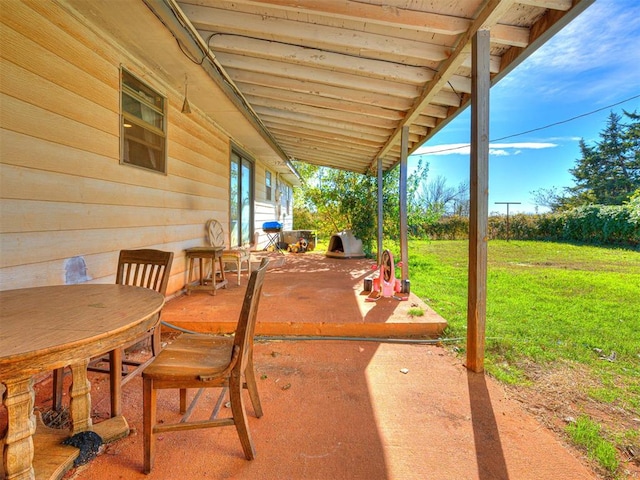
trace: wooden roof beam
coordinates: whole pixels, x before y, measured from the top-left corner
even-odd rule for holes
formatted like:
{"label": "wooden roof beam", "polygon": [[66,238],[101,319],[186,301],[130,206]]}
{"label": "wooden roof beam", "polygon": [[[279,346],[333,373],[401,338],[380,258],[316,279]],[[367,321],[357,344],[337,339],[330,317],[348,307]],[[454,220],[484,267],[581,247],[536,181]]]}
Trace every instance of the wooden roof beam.
{"label": "wooden roof beam", "polygon": [[[328,127],[337,127],[347,132],[368,133],[372,135],[379,135],[387,138],[389,134],[392,130],[388,128],[376,127],[359,123],[337,119],[329,119],[322,117],[313,117],[313,123],[319,126]],[[271,107],[259,105],[255,105],[256,110],[261,116],[266,114],[283,118],[292,119],[295,121],[309,121],[309,117],[307,113],[302,113],[289,110],[281,110]]]}
{"label": "wooden roof beam", "polygon": [[399,63],[373,59],[356,57],[333,52],[253,38],[239,37],[234,35],[220,34],[211,38],[209,45],[214,52],[247,56],[312,67],[337,72],[341,72],[368,76],[389,81],[397,81],[417,85],[422,85],[433,78],[434,70],[423,66],[403,65]]}
{"label": "wooden roof beam", "polygon": [[295,131],[289,125],[276,123],[269,123],[268,125],[271,132],[278,135],[278,137],[291,136],[294,131],[296,135],[306,138],[316,139],[320,141],[326,141],[342,143],[349,142],[356,146],[361,146],[369,148],[376,148],[379,143],[359,136],[356,137],[345,135],[307,128],[304,126],[296,126]]}
{"label": "wooden roof beam", "polygon": [[317,121],[312,123],[308,121],[310,119],[296,121],[285,115],[277,115],[281,112],[276,112],[273,114],[267,113],[263,113],[263,118],[268,128],[285,128],[290,131],[298,131],[303,132],[308,129],[321,135],[338,135],[342,134],[351,141],[362,142],[366,142],[371,141],[379,144],[388,137],[388,132],[382,131],[375,133],[370,132],[358,127],[345,130],[342,125],[336,125],[334,121],[323,124]]}
{"label": "wooden roof beam", "polygon": [[[492,75],[497,73],[500,71],[501,63],[501,57],[496,55],[490,55],[490,72]],[[471,68],[471,60],[470,55],[466,55],[460,66],[466,68],[470,70]]]}
{"label": "wooden roof beam", "polygon": [[519,0],[518,3],[526,5],[533,6],[555,10],[566,11],[570,10],[573,4],[573,0]]}
{"label": "wooden roof beam", "polygon": [[327,142],[317,142],[309,139],[299,138],[286,138],[281,140],[284,146],[294,148],[314,149],[315,150],[321,151],[326,154],[332,153],[336,155],[342,155],[346,158],[349,158],[360,161],[364,158],[368,159],[375,153],[375,149],[366,150],[352,147],[347,145],[343,145]]}
{"label": "wooden roof beam", "polygon": [[[349,102],[407,111],[411,106],[411,100],[403,97],[396,97],[388,94],[382,95],[371,92],[341,88],[312,81],[305,81],[274,75],[227,68],[226,70],[230,77],[238,84],[262,86],[275,88],[312,95],[319,95],[326,98],[339,99]],[[457,84],[456,91],[467,91],[463,89],[459,89]]]}
{"label": "wooden roof beam", "polygon": [[259,1],[249,0],[239,0],[232,3],[263,6],[267,4],[271,7],[293,12],[304,13],[354,20],[363,21],[396,28],[403,27],[426,32],[447,35],[458,35],[465,31],[470,23],[467,19],[451,16],[408,9],[385,5],[368,4],[350,0],[338,2],[311,0],[263,0]]}
{"label": "wooden roof beam", "polygon": [[295,92],[287,89],[281,89],[235,82],[240,87],[247,98],[252,97],[258,97],[286,103],[297,104],[353,114],[370,116],[382,119],[391,120],[395,122],[401,120],[404,116],[405,112],[398,109],[384,108],[373,105],[369,105],[361,103],[354,103],[343,99],[339,99],[324,97],[320,95]]}
{"label": "wooden roof beam", "polygon": [[332,86],[407,98],[412,99],[420,90],[418,86],[371,78],[364,82],[361,76],[346,73],[323,70],[306,66],[289,64],[284,65],[280,62],[264,59],[245,57],[220,53],[215,56],[227,68],[243,70],[251,72],[256,71],[261,73],[277,75],[283,77],[287,77],[303,81],[309,80],[326,84]]}
{"label": "wooden roof beam", "polygon": [[[341,144],[326,139],[322,139],[300,136],[292,132],[289,132],[282,137],[279,137],[279,141],[284,145],[311,145],[320,146],[327,149],[329,151],[336,149],[339,151],[350,152],[353,154],[357,154],[360,159],[365,158],[371,158],[371,156],[375,154],[377,147],[367,147],[360,145],[353,145],[352,142],[348,142]],[[410,141],[415,143],[421,139],[420,135],[410,133]]]}
{"label": "wooden roof beam", "polygon": [[[405,119],[396,129],[379,153],[378,157],[384,157],[389,148],[398,142],[403,126],[411,124],[422,112],[425,106],[432,101],[435,96],[443,87],[461,64],[470,55],[471,47],[471,40],[477,31],[481,29],[487,29],[497,23],[499,19],[515,2],[514,0],[489,0],[478,13],[470,28],[462,35],[455,50],[448,59],[444,61],[437,74],[427,87]],[[374,161],[369,166],[369,170],[374,170],[376,166]]]}
{"label": "wooden roof beam", "polygon": [[264,18],[263,16],[185,4],[183,9],[203,38],[207,39],[211,33],[227,33],[271,40],[294,45],[304,45],[309,47],[352,55],[400,62],[420,66],[429,65],[430,62],[440,62],[447,58],[448,48],[440,45],[339,28],[317,25],[312,28],[300,22],[275,18]]}
{"label": "wooden roof beam", "polygon": [[275,110],[298,113],[303,115],[325,120],[358,124],[383,129],[390,131],[396,126],[397,120],[382,118],[355,112],[339,111],[307,105],[290,103],[285,101],[280,101],[264,97],[260,97],[249,95],[245,95],[254,107],[266,107]]}
{"label": "wooden roof beam", "polygon": [[[336,18],[394,28],[405,28],[410,30],[451,36],[460,35],[472,24],[471,20],[454,16],[416,10],[388,5],[377,5],[348,0],[340,2],[335,2],[312,0],[262,0],[258,2],[253,0],[233,0],[234,5],[243,5],[265,7],[277,10]],[[497,25],[495,31],[491,32],[492,41],[501,44],[525,47],[528,37],[528,29],[516,26],[502,25]],[[550,3],[561,3],[567,0],[558,0]]]}
{"label": "wooden roof beam", "polygon": [[304,148],[296,149],[295,147],[291,147],[294,159],[317,165],[337,168],[342,170],[346,169],[361,173],[365,173],[362,168],[362,158],[356,159],[347,158],[340,154],[331,154],[315,149],[308,150]]}

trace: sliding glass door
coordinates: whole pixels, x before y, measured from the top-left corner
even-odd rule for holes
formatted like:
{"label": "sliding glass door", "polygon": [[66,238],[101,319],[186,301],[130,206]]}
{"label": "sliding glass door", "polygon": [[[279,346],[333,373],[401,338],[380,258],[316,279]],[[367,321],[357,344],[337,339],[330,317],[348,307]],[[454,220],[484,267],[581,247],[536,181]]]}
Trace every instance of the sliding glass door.
{"label": "sliding glass door", "polygon": [[230,190],[230,235],[231,247],[240,246],[251,243],[253,234],[253,188],[254,166],[252,162],[234,150],[231,155]]}

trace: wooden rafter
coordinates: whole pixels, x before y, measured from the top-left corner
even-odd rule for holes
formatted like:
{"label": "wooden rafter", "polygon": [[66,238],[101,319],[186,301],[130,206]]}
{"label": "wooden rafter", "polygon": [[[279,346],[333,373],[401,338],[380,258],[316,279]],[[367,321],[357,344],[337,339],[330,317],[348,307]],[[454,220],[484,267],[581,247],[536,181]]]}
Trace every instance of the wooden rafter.
{"label": "wooden rafter", "polygon": [[410,2],[381,2],[374,0],[157,0],[177,4],[227,75],[248,102],[267,130],[290,157],[318,164],[339,144],[348,160],[341,167],[363,172],[374,170],[380,157],[385,168],[395,166],[401,159],[400,134],[404,125],[408,127],[407,149],[412,153],[468,104],[472,95],[470,46],[471,38],[480,28],[490,31],[489,68],[492,79],[499,79],[547,36],[593,0],[489,0],[478,3],[437,0],[414,0]]}

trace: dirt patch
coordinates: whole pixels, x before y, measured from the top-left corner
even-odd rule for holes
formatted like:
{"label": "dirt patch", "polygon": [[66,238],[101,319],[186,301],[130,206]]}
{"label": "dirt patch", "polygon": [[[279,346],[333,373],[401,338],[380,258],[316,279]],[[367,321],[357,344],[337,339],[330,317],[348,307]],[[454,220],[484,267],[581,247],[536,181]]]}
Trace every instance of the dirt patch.
{"label": "dirt patch", "polygon": [[569,443],[570,441],[565,431],[567,425],[584,414],[600,425],[606,438],[618,446],[621,462],[616,476],[611,475],[584,454],[584,460],[602,479],[640,479],[640,438],[619,440],[625,431],[637,431],[640,427],[640,413],[624,409],[617,405],[596,401],[588,395],[588,391],[603,387],[585,366],[563,362],[551,366],[541,366],[531,363],[520,366],[532,383],[530,386],[505,386],[511,397],[519,401],[525,409],[537,418],[542,424],[555,433],[562,442]]}

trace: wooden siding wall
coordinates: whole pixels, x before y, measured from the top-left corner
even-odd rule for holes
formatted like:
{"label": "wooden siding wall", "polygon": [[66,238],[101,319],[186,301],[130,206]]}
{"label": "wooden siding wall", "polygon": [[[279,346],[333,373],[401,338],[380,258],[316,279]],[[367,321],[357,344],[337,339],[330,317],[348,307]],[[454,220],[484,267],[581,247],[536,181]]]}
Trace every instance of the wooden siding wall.
{"label": "wooden siding wall", "polygon": [[[230,139],[196,109],[192,115],[181,114],[182,97],[180,92],[171,90],[159,75],[138,58],[134,58],[76,20],[53,2],[10,2],[2,4],[2,55],[0,165],[0,254],[0,290],[78,282],[113,283],[119,249],[152,248],[174,251],[175,257],[167,294],[172,294],[183,288],[186,279],[183,249],[204,243],[204,224],[208,218],[217,218],[228,229],[228,190]],[[122,64],[168,98],[168,174],[164,175],[120,164],[119,113],[119,70]],[[264,201],[264,166],[256,165],[256,227],[266,221],[268,206]]]}
{"label": "wooden siding wall", "polygon": [[[265,181],[267,169],[259,164],[256,169],[255,202],[254,229],[258,236],[256,244],[256,249],[261,249],[267,244],[268,240],[267,236],[262,229],[263,222],[280,221],[283,225],[283,230],[291,230],[293,227],[293,208],[283,219],[282,214],[278,217],[278,210],[276,200],[276,190],[286,183],[270,169],[272,176],[272,197],[270,201],[266,200],[266,186]],[[281,212],[285,212],[285,203],[282,204]],[[287,184],[291,190],[291,186]]]}

